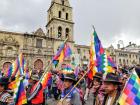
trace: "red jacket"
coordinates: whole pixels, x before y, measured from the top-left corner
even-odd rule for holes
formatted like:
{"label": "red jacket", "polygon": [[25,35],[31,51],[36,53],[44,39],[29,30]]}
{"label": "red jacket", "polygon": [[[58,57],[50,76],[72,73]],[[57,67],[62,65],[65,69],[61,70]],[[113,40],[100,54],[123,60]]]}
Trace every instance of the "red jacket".
{"label": "red jacket", "polygon": [[[43,89],[41,83],[39,85],[41,86],[38,87],[38,91],[34,91],[36,87],[36,85],[39,83],[37,83],[32,87],[31,92],[31,94],[36,94],[35,95],[31,100],[31,103],[34,104],[42,104],[43,102]],[[33,93],[33,92],[34,92],[35,93]]]}

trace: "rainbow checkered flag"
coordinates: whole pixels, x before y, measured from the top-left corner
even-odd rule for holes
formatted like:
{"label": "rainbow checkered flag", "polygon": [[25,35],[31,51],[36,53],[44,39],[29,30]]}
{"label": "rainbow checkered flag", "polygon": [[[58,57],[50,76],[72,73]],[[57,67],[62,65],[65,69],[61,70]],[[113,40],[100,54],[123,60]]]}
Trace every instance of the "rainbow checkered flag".
{"label": "rainbow checkered flag", "polygon": [[70,74],[74,72],[70,64],[66,64],[62,69],[64,70],[62,71],[64,75],[65,74]]}
{"label": "rainbow checkered flag", "polygon": [[134,71],[125,87],[123,91],[122,90],[122,94],[119,99],[118,102],[120,105],[140,105],[140,79],[135,71]]}
{"label": "rainbow checkered flag", "polygon": [[92,79],[96,72],[101,72],[105,74],[110,73],[108,72],[112,72],[115,73],[115,69],[113,68],[117,68],[115,64],[115,62],[113,62],[113,60],[109,54],[110,53],[106,52],[102,45],[102,44],[98,36],[94,27],[92,28],[94,28],[94,32],[92,36],[91,35],[91,40],[90,55],[90,59],[89,70],[90,68],[88,75],[89,78]]}
{"label": "rainbow checkered flag", "polygon": [[8,87],[10,89],[14,91],[13,96],[15,104],[16,105],[22,105],[27,103],[26,92],[24,88],[24,86],[22,78],[16,78],[16,80],[10,83]]}

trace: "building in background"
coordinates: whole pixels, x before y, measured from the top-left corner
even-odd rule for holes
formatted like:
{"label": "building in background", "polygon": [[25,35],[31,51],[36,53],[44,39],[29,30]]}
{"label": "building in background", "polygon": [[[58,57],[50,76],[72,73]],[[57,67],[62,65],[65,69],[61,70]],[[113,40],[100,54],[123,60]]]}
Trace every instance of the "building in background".
{"label": "building in background", "polygon": [[120,46],[119,44],[117,49],[115,49],[112,45],[108,48],[107,49],[110,53],[111,56],[116,63],[117,64],[121,66],[125,65],[130,66],[140,64],[140,46],[139,46],[135,44],[133,44],[130,42],[128,46],[120,48]]}
{"label": "building in background", "polygon": [[0,31],[0,68],[2,68],[7,69],[16,58],[19,54],[21,52],[23,53],[29,68],[40,71],[40,70],[44,70],[47,65],[48,65],[52,58],[56,53],[60,46],[67,37],[68,37],[68,42],[73,51],[73,55],[74,54],[80,57],[76,57],[72,59],[75,60],[79,61],[79,65],[84,67],[87,66],[88,62],[89,54],[89,46],[83,46],[75,44],[74,39],[74,29],[73,14],[72,10],[74,9],[70,6],[69,1],[70,0],[52,0],[49,8],[48,11],[46,29],[45,33],[41,28],[32,33],[22,33],[14,32]]}

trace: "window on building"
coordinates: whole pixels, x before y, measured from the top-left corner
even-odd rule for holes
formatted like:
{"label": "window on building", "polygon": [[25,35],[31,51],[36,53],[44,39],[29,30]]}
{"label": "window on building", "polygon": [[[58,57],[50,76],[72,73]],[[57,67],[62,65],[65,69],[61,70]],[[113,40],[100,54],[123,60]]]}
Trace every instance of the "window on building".
{"label": "window on building", "polygon": [[49,14],[49,20],[51,20],[51,16]]}
{"label": "window on building", "polygon": [[127,65],[129,63],[128,59],[127,61]]}
{"label": "window on building", "polygon": [[131,58],[131,54],[130,53],[129,58]]}
{"label": "window on building", "polygon": [[49,31],[48,29],[47,36],[49,36]]}
{"label": "window on building", "polygon": [[86,56],[84,56],[83,58],[85,61],[86,57]]}
{"label": "window on building", "polygon": [[62,0],[62,4],[63,6],[65,2],[63,1],[65,0]]}
{"label": "window on building", "polygon": [[8,47],[6,53],[7,51],[7,56],[10,56],[14,53],[12,53],[13,49],[12,47]]}
{"label": "window on building", "polygon": [[66,20],[70,19],[69,18],[69,16],[67,12],[66,14]]}
{"label": "window on building", "polygon": [[119,59],[119,63],[121,64],[121,59]]}
{"label": "window on building", "polygon": [[42,39],[37,39],[36,42],[36,47],[38,48],[42,48]]}
{"label": "window on building", "polygon": [[58,17],[61,18],[61,11],[59,11]]}
{"label": "window on building", "polygon": [[66,33],[65,31],[66,35],[66,38],[69,37],[69,28],[66,28]]}
{"label": "window on building", "polygon": [[52,26],[50,29],[50,36],[52,36]]}
{"label": "window on building", "polygon": [[80,49],[77,49],[78,54],[80,54],[81,53]]}
{"label": "window on building", "polygon": [[60,25],[58,28],[58,38],[61,38],[62,34],[62,27]]}
{"label": "window on building", "polygon": [[125,59],[123,59],[123,64],[127,64],[125,62]]}
{"label": "window on building", "polygon": [[136,58],[137,60],[137,56],[136,54]]}

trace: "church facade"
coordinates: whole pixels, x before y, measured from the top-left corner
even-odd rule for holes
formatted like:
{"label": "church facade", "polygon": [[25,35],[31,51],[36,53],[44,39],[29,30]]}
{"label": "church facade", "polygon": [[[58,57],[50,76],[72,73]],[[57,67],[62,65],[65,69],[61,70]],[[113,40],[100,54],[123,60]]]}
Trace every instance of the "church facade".
{"label": "church facade", "polygon": [[45,68],[50,62],[52,58],[56,53],[60,46],[64,41],[67,37],[68,38],[68,42],[73,52],[73,54],[71,58],[70,58],[66,60],[70,60],[72,59],[78,61],[81,66],[85,67],[88,65],[89,57],[89,46],[75,44],[74,37],[74,28],[73,15],[72,8],[68,0],[52,0],[50,6],[48,10],[48,15],[47,17],[48,21],[46,25],[46,32],[45,32],[40,28],[33,33],[18,33],[14,32],[0,31],[0,69],[7,69],[16,58],[21,52],[23,53],[29,68],[33,70],[44,70]]}

